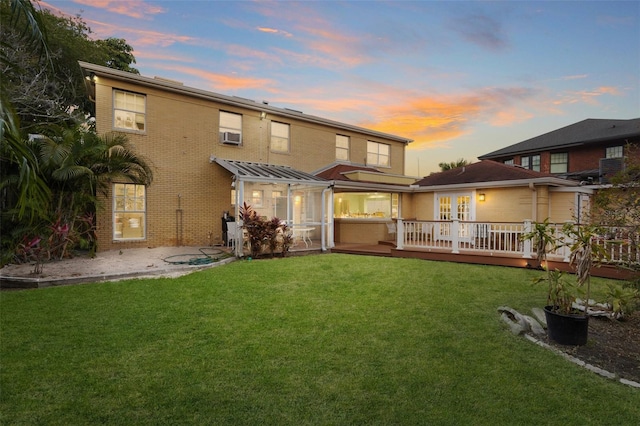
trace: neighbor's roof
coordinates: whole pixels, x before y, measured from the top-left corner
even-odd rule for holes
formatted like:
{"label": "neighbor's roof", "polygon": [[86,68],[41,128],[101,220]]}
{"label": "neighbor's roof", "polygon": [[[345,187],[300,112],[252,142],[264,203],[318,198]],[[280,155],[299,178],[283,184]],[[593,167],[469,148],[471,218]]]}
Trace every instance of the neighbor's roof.
{"label": "neighbor's roof", "polygon": [[239,180],[287,183],[321,184],[328,186],[329,182],[324,179],[305,172],[299,171],[288,166],[275,165],[260,163],[229,160],[214,157],[210,157],[210,162],[215,162],[236,176]]}
{"label": "neighbor's roof", "polygon": [[267,101],[257,102],[253,100],[235,96],[229,96],[185,86],[180,82],[157,77],[152,78],[85,62],[78,61],[85,75],[95,74],[99,77],[103,76],[125,82],[135,83],[143,86],[152,87],[170,92],[199,98],[256,111],[272,114],[282,117],[294,118],[298,120],[329,126],[339,129],[352,131],[373,137],[383,138],[407,144],[414,141],[411,139],[331,120],[308,114],[289,108],[282,108],[271,106]]}
{"label": "neighbor's roof", "polygon": [[626,120],[606,119],[587,119],[565,127],[515,144],[478,157],[480,159],[492,159],[517,154],[521,154],[544,151],[554,149],[585,145],[612,140],[618,140],[633,137],[640,137],[640,118]]}
{"label": "neighbor's roof", "polygon": [[550,185],[573,186],[575,182],[560,179],[552,175],[525,169],[519,166],[507,165],[499,162],[488,160],[478,162],[446,171],[432,174],[418,181],[414,184],[423,187],[459,185],[473,186],[479,184],[486,187],[489,182],[504,184],[507,182],[523,184],[527,182],[545,183]]}

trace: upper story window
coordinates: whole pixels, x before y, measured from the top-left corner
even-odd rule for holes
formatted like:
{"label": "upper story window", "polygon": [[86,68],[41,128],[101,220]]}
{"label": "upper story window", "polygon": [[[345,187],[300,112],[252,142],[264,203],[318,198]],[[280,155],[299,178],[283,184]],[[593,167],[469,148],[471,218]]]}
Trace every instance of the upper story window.
{"label": "upper story window", "polygon": [[283,123],[275,122],[271,121],[271,151],[275,152],[288,153],[290,148],[290,125]]}
{"label": "upper story window", "polygon": [[223,111],[220,111],[220,142],[229,145],[240,145],[242,142],[242,115]]}
{"label": "upper story window", "polygon": [[145,95],[119,90],[113,90],[113,98],[114,114],[113,112],[114,121],[113,125],[115,129],[126,130],[141,132],[145,132],[146,99]]}
{"label": "upper story window", "polygon": [[367,141],[367,165],[390,167],[390,146],[386,144],[371,141]]}
{"label": "upper story window", "polygon": [[349,160],[349,156],[350,138],[347,136],[340,135],[336,135],[336,160],[342,160],[347,161]]}
{"label": "upper story window", "polygon": [[552,153],[550,159],[550,173],[566,173],[568,170],[568,153]]}
{"label": "upper story window", "polygon": [[606,153],[605,157],[608,158],[622,158],[623,156],[623,146],[614,146],[612,147],[607,147],[606,149]]}
{"label": "upper story window", "polygon": [[508,159],[510,160],[505,160],[504,163],[506,165],[514,165],[514,160],[512,159]]}
{"label": "upper story window", "polygon": [[540,172],[540,155],[533,155],[531,156],[525,156],[521,157],[521,166],[524,168]]}

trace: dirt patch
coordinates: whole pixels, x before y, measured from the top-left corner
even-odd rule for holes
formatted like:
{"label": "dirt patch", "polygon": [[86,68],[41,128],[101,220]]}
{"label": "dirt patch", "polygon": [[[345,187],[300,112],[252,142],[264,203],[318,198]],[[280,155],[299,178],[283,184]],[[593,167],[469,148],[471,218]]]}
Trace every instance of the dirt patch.
{"label": "dirt patch", "polygon": [[589,322],[589,332],[587,344],[583,346],[568,346],[558,345],[547,339],[547,343],[577,358],[615,374],[622,378],[640,383],[640,310],[619,321],[598,317],[590,317]]}

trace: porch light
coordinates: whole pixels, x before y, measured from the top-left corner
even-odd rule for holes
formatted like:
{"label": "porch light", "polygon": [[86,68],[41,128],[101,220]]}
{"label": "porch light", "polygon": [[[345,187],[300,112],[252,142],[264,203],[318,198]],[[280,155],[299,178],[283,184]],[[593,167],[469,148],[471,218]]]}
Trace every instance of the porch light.
{"label": "porch light", "polygon": [[481,193],[478,195],[478,199],[480,202],[484,202],[486,199],[485,193]]}

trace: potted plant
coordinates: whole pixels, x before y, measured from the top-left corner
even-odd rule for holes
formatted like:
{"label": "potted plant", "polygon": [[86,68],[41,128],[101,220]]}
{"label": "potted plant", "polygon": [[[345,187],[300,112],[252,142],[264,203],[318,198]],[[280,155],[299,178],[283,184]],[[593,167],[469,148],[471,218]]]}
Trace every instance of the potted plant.
{"label": "potted plant", "polygon": [[534,282],[547,282],[547,302],[544,308],[548,334],[549,338],[557,343],[565,345],[583,345],[587,343],[588,329],[588,317],[586,313],[574,308],[577,287],[567,279],[562,271],[556,269],[551,270],[547,263],[547,256],[549,252],[565,244],[563,237],[559,237],[554,226],[547,219],[542,223],[534,223],[531,231],[523,235],[523,239],[532,241],[540,267],[546,271],[546,275],[538,278]]}
{"label": "potted plant", "polygon": [[597,242],[602,233],[597,225],[591,225],[568,223],[563,226],[563,232],[568,239],[567,245],[571,251],[569,262],[575,271],[578,286],[586,289],[584,312],[588,315],[591,290],[590,285],[591,269],[600,264],[601,260],[606,258],[607,254],[603,245]]}

